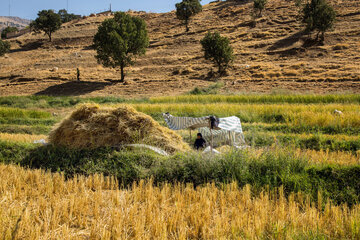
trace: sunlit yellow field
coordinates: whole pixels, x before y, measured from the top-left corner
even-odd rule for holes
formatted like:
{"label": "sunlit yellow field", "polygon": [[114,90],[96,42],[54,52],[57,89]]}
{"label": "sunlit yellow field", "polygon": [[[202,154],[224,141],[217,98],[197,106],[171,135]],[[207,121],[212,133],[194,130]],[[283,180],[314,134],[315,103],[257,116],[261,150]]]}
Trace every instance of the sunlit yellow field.
{"label": "sunlit yellow field", "polygon": [[16,134],[0,133],[0,140],[7,141],[15,142],[32,143],[35,141],[37,141],[43,139],[47,139],[47,136],[45,135],[39,135],[21,134]]}
{"label": "sunlit yellow field", "polygon": [[235,183],[219,188],[211,184],[195,189],[190,185],[179,184],[156,187],[150,182],[141,182],[127,189],[118,190],[116,180],[98,175],[87,177],[79,177],[66,181],[62,175],[46,173],[41,170],[25,170],[19,167],[0,165],[2,176],[0,180],[0,231],[2,239],[250,239],[267,238],[274,239],[297,238],[303,239],[328,237],[346,239],[360,239],[360,205],[349,208],[345,205],[335,206],[322,200],[314,204],[300,194],[295,194],[286,199],[281,188],[274,192],[265,191],[254,197],[250,192],[250,186],[239,189]]}
{"label": "sunlit yellow field", "polygon": [[[277,102],[281,96],[253,96],[247,104],[247,96],[187,96],[155,98],[137,102],[125,102],[140,111],[150,115],[161,124],[166,125],[160,113],[169,112],[176,116],[201,116],[214,115],[221,117],[236,115],[241,119],[247,146],[244,151],[234,155],[234,149],[226,146],[216,148],[222,153],[215,164],[204,155],[193,153],[166,158],[139,151],[117,150],[93,152],[70,151],[33,144],[37,140],[46,139],[52,127],[77,107],[50,107],[38,108],[39,102],[30,103],[29,108],[21,109],[21,101],[14,107],[0,107],[0,161],[0,239],[360,239],[360,205],[358,201],[357,175],[360,162],[360,107],[357,103],[358,95],[325,96],[316,103],[318,96],[306,96],[300,104],[300,97],[292,98],[288,96],[286,102]],[[189,144],[194,143],[195,131],[181,130],[177,132]],[[115,107],[123,103],[114,100],[99,104]],[[105,177],[91,174],[101,172],[115,177]],[[58,99],[58,104],[67,105],[66,99]],[[44,107],[51,103],[40,99]],[[190,182],[198,185],[185,184],[175,182]],[[52,169],[53,174],[41,169]],[[337,114],[334,110],[339,110],[343,114]],[[343,185],[340,178],[346,178]],[[308,174],[308,169],[316,175]],[[263,103],[263,98],[270,102]],[[75,175],[80,172],[85,175]]]}
{"label": "sunlit yellow field", "polygon": [[[330,104],[326,105],[320,104],[301,105],[285,104],[239,104],[229,103],[207,104],[168,103],[158,104],[149,104],[132,104],[139,111],[149,114],[156,114],[168,112],[178,116],[185,115],[206,116],[206,115],[229,116],[235,115],[240,117],[243,121],[254,122],[261,122],[272,119],[275,121],[280,115],[283,122],[297,126],[302,125],[311,127],[316,126],[322,127],[326,126],[349,127],[360,127],[360,106],[356,104],[350,104],[346,105],[340,104]],[[341,115],[334,114],[335,109],[344,113]]]}

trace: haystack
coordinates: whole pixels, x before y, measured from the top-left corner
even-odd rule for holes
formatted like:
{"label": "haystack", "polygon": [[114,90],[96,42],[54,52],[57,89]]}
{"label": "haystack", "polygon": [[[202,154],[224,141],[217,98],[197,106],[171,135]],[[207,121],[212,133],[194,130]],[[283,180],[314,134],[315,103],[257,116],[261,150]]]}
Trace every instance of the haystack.
{"label": "haystack", "polygon": [[55,145],[65,146],[71,148],[85,149],[109,146],[119,146],[129,144],[145,144],[161,148],[169,153],[173,153],[177,151],[186,151],[191,149],[186,143],[185,144],[180,136],[170,129],[163,127],[149,116],[143,113],[138,112],[133,108],[129,106],[122,106],[118,108],[101,108],[97,105],[91,105],[87,104],[80,107],[58,125],[54,129],[50,134],[49,138],[49,142]]}

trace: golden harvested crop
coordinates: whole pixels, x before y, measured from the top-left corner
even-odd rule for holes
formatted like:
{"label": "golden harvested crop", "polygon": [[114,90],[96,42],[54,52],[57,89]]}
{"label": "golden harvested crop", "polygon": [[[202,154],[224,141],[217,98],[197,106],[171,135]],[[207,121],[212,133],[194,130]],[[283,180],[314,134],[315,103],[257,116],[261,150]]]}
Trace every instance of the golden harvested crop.
{"label": "golden harvested crop", "polygon": [[49,135],[49,142],[56,145],[82,149],[87,148],[93,148],[109,146],[115,146],[138,143],[145,144],[158,147],[170,153],[189,150],[191,149],[187,144],[183,142],[182,138],[172,130],[161,126],[149,116],[143,113],[138,112],[132,107],[124,105],[117,108],[101,108],[97,105],[92,105],[86,104],[81,106],[68,117],[59,124]]}
{"label": "golden harvested crop", "polygon": [[0,164],[0,239],[149,239],[179,240],[194,239],[313,239],[317,237],[321,239],[360,239],[359,221],[360,217],[360,204],[349,207],[345,204],[340,205],[332,204],[321,198],[316,202],[311,202],[305,194],[293,193],[286,198],[283,188],[273,191],[265,190],[254,196],[249,185],[241,188],[236,183],[226,184],[221,189],[210,183],[196,188],[192,185],[179,184],[166,184],[156,187],[152,181],[141,181],[126,189],[118,187],[119,183],[113,178],[100,175],[79,176],[66,180],[64,175],[60,173],[52,174],[43,170],[32,170],[13,165]]}

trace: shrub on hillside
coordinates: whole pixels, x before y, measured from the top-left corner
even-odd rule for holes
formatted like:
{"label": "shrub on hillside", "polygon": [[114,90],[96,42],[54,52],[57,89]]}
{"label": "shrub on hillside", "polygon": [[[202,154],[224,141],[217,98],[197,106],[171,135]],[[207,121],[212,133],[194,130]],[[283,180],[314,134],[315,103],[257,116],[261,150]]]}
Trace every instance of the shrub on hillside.
{"label": "shrub on hillside", "polygon": [[214,62],[218,68],[218,72],[221,74],[224,73],[234,59],[233,48],[231,47],[229,39],[226,37],[221,36],[220,33],[216,32],[212,33],[208,32],[206,36],[201,40],[201,44],[204,52],[205,54],[205,59]]}
{"label": "shrub on hillside", "polygon": [[257,16],[261,16],[262,14],[262,12],[265,8],[265,6],[267,2],[267,0],[254,0],[254,6],[253,6],[256,13],[257,11]]}
{"label": "shrub on hillside", "polygon": [[176,4],[176,15],[178,19],[183,20],[184,20],[186,27],[186,32],[190,31],[189,30],[189,22],[191,18],[192,17],[202,11],[202,5],[201,5],[199,0],[184,0],[181,2]]}
{"label": "shrub on hillside", "polygon": [[11,27],[9,26],[5,28],[1,33],[1,38],[4,39],[7,37],[7,34],[12,32],[16,32],[19,30],[15,27]]}
{"label": "shrub on hillside", "polygon": [[5,41],[2,41],[0,38],[0,56],[6,55],[4,54],[8,52],[9,52],[10,48],[10,46],[11,46],[9,42]]}
{"label": "shrub on hillside", "polygon": [[79,15],[72,14],[67,12],[67,10],[63,9],[62,9],[58,11],[58,15],[60,16],[62,24],[63,23],[70,22],[70,21],[81,18],[81,16]]}
{"label": "shrub on hillside", "polygon": [[320,32],[321,34],[321,39],[323,42],[325,32],[333,28],[334,23],[336,18],[336,13],[334,9],[324,0],[312,0],[304,5],[303,12],[303,17],[302,21],[306,24],[306,31],[310,32],[317,31],[317,35],[316,39],[318,39]]}

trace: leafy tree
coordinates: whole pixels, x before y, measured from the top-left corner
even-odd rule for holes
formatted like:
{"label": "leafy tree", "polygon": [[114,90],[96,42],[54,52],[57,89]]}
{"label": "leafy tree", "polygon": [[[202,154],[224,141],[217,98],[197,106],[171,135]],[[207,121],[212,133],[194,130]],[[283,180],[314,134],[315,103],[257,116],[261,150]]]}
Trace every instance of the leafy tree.
{"label": "leafy tree", "polygon": [[306,25],[306,31],[310,32],[314,31],[318,31],[316,39],[318,39],[320,32],[321,34],[321,40],[324,41],[324,35],[327,30],[332,29],[336,18],[336,13],[334,9],[324,0],[312,0],[304,5],[303,12],[303,21]]}
{"label": "leafy tree", "polygon": [[111,67],[113,68],[120,67],[121,71],[121,81],[123,81],[125,77],[124,72],[124,68],[134,63],[134,57],[137,55],[144,55],[149,44],[147,28],[145,21],[138,17],[132,16],[123,12],[116,12],[114,18],[107,19],[99,26],[98,31],[94,37],[94,46],[97,52],[96,57],[99,63],[101,63],[106,67]]}
{"label": "leafy tree", "polygon": [[218,71],[220,74],[226,71],[226,70],[230,64],[234,59],[233,48],[231,47],[229,39],[227,37],[223,37],[217,32],[213,32],[215,33],[208,32],[206,36],[201,40],[201,44],[204,52],[205,54],[205,58],[206,60],[210,60],[216,64],[218,68]]}
{"label": "leafy tree", "polygon": [[50,42],[52,39],[52,33],[60,29],[61,25],[61,19],[59,15],[52,10],[43,10],[38,12],[38,17],[31,23],[31,27],[37,32],[44,31],[46,35],[48,35]]}
{"label": "leafy tree", "polygon": [[10,48],[10,43],[6,41],[4,41],[0,39],[0,56],[2,56],[6,53],[9,52]]}
{"label": "leafy tree", "polygon": [[265,8],[265,6],[267,2],[267,0],[254,0],[254,10],[258,12],[257,15],[257,16],[261,16],[262,14],[262,12]]}
{"label": "leafy tree", "polygon": [[6,38],[7,34],[12,32],[16,32],[19,30],[15,27],[11,27],[9,26],[5,28],[1,33],[1,38],[4,39]]}
{"label": "leafy tree", "polygon": [[67,10],[63,9],[62,9],[58,11],[58,15],[60,16],[62,24],[63,23],[69,22],[73,20],[81,18],[77,15],[68,13]]}
{"label": "leafy tree", "polygon": [[199,0],[184,0],[181,2],[176,4],[176,15],[179,20],[184,20],[185,22],[186,28],[186,32],[190,31],[189,30],[189,22],[191,18],[192,17],[202,11],[202,5],[201,5]]}

